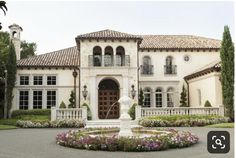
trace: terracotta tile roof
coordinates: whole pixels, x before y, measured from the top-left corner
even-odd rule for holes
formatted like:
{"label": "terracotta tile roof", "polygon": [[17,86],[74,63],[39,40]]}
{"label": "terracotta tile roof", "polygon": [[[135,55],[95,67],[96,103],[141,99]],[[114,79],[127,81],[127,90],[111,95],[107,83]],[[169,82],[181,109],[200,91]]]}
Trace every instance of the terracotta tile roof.
{"label": "terracotta tile roof", "polygon": [[44,54],[31,57],[24,59],[18,60],[17,63],[17,67],[71,67],[78,66],[79,62],[79,54],[78,50],[76,46],[75,46],[73,47],[72,47],[56,51]]}
{"label": "terracotta tile roof", "polygon": [[221,68],[221,63],[220,59],[217,60],[212,62],[197,70],[191,74],[184,77],[187,80],[191,80],[191,79],[199,77],[207,74],[213,72],[220,72]]}
{"label": "terracotta tile roof", "polygon": [[105,30],[94,32],[89,33],[85,34],[78,35],[77,38],[78,39],[140,39],[141,41],[141,37],[138,35],[134,35],[126,33],[116,31],[107,29],[108,30]]}
{"label": "terracotta tile roof", "polygon": [[143,40],[142,41],[140,45],[140,48],[143,49],[178,49],[203,48],[214,48],[219,49],[221,45],[221,41],[219,40],[208,38],[198,36],[186,35],[142,35]]}

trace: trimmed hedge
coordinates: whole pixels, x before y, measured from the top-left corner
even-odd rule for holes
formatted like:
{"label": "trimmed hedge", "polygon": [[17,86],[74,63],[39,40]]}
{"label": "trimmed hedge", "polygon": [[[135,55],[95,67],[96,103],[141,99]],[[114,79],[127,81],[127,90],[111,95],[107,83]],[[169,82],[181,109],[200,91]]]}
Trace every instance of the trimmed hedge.
{"label": "trimmed hedge", "polygon": [[128,112],[128,113],[132,119],[133,120],[135,120],[135,108],[137,105],[135,102],[130,108]]}
{"label": "trimmed hedge", "polygon": [[12,119],[13,118],[24,115],[45,115],[50,116],[51,114],[51,110],[49,109],[35,109],[33,110],[15,110],[13,111],[11,117],[12,115]]}
{"label": "trimmed hedge", "polygon": [[212,124],[225,123],[230,121],[228,117],[214,116],[190,116],[180,115],[176,115],[174,116],[161,116],[145,118],[141,119],[139,122],[140,125],[146,127],[186,127],[203,126],[210,125]]}
{"label": "trimmed hedge", "polygon": [[16,126],[18,127],[25,128],[82,128],[86,125],[85,124],[83,121],[79,120],[64,120],[48,121],[33,121],[27,120],[29,121],[23,120],[19,120],[16,122]]}

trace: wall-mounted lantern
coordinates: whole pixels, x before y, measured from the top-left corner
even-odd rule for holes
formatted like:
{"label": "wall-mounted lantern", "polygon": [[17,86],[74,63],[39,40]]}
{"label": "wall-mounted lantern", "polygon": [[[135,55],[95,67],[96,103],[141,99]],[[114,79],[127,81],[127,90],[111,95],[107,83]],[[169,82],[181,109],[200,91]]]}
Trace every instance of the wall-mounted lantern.
{"label": "wall-mounted lantern", "polygon": [[136,94],[136,90],[134,89],[134,85],[132,85],[131,88],[132,88],[131,93],[133,99],[134,99]]}
{"label": "wall-mounted lantern", "polygon": [[84,90],[82,92],[84,98],[86,101],[87,94],[88,96],[87,86],[85,85],[83,86]]}

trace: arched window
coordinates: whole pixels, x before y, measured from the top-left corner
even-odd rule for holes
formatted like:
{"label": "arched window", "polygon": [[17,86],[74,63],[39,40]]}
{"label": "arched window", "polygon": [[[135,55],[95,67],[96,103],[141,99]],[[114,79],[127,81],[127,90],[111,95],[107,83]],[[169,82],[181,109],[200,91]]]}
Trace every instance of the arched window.
{"label": "arched window", "polygon": [[102,60],[102,51],[101,47],[97,46],[96,45],[93,49],[93,66],[101,66]]}
{"label": "arched window", "polygon": [[167,89],[167,107],[174,107],[174,89],[171,87]]}
{"label": "arched window", "polygon": [[152,74],[152,70],[151,59],[149,56],[144,56],[143,58],[142,73],[143,74],[147,74],[145,75]]}
{"label": "arched window", "polygon": [[149,88],[145,88],[144,93],[144,107],[150,107],[151,105],[151,89]]}
{"label": "arched window", "polygon": [[125,66],[125,50],[122,46],[118,46],[116,49],[116,65],[119,66]]}
{"label": "arched window", "polygon": [[104,64],[104,66],[113,66],[113,48],[111,46],[107,46],[105,49]]}
{"label": "arched window", "polygon": [[155,95],[156,99],[156,107],[162,107],[162,89],[161,88],[157,88],[156,91]]}
{"label": "arched window", "polygon": [[174,65],[174,60],[172,56],[167,56],[166,58],[165,73],[166,74],[176,74],[176,65]]}

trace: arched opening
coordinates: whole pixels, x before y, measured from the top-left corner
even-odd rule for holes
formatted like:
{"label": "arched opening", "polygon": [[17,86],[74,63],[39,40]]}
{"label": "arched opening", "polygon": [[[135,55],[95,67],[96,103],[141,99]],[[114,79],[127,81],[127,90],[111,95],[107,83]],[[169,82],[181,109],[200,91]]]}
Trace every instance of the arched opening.
{"label": "arched opening", "polygon": [[12,38],[17,38],[17,33],[18,32],[14,31],[12,33]]}
{"label": "arched opening", "polygon": [[99,119],[115,119],[119,118],[119,105],[118,101],[119,97],[119,86],[117,82],[111,79],[105,79],[101,81],[98,86],[99,87],[98,94],[98,115]]}
{"label": "arched opening", "polygon": [[156,107],[162,107],[162,100],[163,96],[162,95],[162,89],[161,88],[157,88],[155,94],[156,103]]}
{"label": "arched opening", "polygon": [[93,49],[93,66],[101,66],[102,60],[102,51],[101,47],[97,46],[96,45]]}
{"label": "arched opening", "polygon": [[149,88],[145,88],[144,91],[144,107],[150,107],[151,105],[151,89]]}
{"label": "arched opening", "polygon": [[174,107],[174,89],[171,87],[167,89],[167,107]]}
{"label": "arched opening", "polygon": [[113,48],[111,46],[107,46],[105,49],[104,64],[104,66],[113,66],[113,57],[114,59],[113,54]]}
{"label": "arched opening", "polygon": [[118,46],[116,49],[116,65],[119,66],[125,66],[125,50],[122,46]]}

